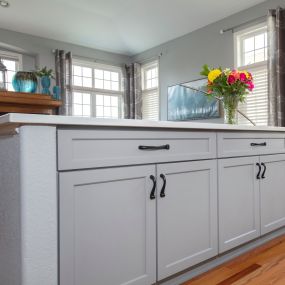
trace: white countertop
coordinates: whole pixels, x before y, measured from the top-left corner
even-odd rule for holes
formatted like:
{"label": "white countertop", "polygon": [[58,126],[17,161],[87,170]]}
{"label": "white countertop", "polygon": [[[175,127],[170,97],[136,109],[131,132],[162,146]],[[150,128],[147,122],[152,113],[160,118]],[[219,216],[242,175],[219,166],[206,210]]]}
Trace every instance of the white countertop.
{"label": "white countertop", "polygon": [[158,121],[136,120],[132,120],[122,119],[118,120],[114,119],[106,119],[86,118],[66,116],[44,115],[21,114],[11,113],[1,116],[0,117],[0,129],[15,128],[24,125],[48,125],[63,126],[86,127],[112,127],[135,128],[157,128],[178,129],[201,130],[211,130],[234,131],[262,131],[281,132],[285,132],[285,127],[263,127],[261,126],[257,127],[251,126],[231,125],[214,123],[182,122]]}

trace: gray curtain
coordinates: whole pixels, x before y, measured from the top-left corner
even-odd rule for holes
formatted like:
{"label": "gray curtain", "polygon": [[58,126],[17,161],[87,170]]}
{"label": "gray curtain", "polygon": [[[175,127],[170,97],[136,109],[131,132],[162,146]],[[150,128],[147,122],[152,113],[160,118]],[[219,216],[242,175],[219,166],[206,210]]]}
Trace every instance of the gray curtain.
{"label": "gray curtain", "polygon": [[285,126],[285,10],[281,8],[277,8],[276,10],[270,10],[268,17],[268,41],[269,47],[268,51],[269,67],[268,84],[269,82],[269,111],[268,115],[269,121],[269,125],[276,126]]}
{"label": "gray curtain", "polygon": [[125,66],[125,79],[124,77],[125,86],[124,91],[125,89],[124,100],[124,114],[126,119],[142,119],[142,97],[141,74],[141,65],[137,63],[133,63],[133,64]]}
{"label": "gray curtain", "polygon": [[56,81],[56,85],[60,87],[61,91],[61,99],[63,103],[59,110],[59,114],[62,115],[72,115],[72,56],[71,52],[66,52],[63,50],[58,50],[58,48],[55,52],[55,67]]}

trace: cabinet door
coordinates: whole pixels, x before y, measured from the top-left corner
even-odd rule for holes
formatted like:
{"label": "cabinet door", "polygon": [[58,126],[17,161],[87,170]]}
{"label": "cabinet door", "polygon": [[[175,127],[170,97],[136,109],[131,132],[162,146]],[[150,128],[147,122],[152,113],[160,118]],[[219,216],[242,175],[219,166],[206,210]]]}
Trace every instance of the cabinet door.
{"label": "cabinet door", "polygon": [[150,194],[153,184],[149,176],[155,175],[155,166],[130,167],[60,173],[60,285],[117,285],[121,284],[136,285],[148,285],[154,283],[156,279],[156,250],[155,246],[156,236],[156,229],[155,200],[150,200]]}
{"label": "cabinet door", "polygon": [[[157,174],[158,184],[157,197],[158,257],[158,279],[160,280],[212,257],[216,255],[218,251],[217,232],[217,160],[167,164],[162,164],[157,166]],[[163,180],[160,176],[162,173],[165,177],[166,184],[165,191],[165,197],[160,197],[160,192],[163,186]]]}
{"label": "cabinet door", "polygon": [[219,217],[219,253],[226,251],[260,236],[260,223],[259,200],[259,180],[257,179],[258,167],[256,164],[259,163],[259,157],[247,157],[243,158],[222,159],[218,161],[218,181],[219,189],[218,193]]}
{"label": "cabinet door", "polygon": [[264,163],[263,168],[266,167],[266,170],[262,179],[260,183],[260,193],[261,197],[260,201],[261,217],[261,234],[265,234],[269,232],[279,228],[285,225],[285,157],[284,153],[279,155],[260,156],[261,163]]}

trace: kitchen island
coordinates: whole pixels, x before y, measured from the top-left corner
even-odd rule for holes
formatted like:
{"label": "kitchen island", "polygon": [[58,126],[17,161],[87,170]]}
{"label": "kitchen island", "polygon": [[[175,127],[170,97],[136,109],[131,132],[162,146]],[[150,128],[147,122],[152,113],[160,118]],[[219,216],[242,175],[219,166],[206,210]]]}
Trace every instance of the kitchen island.
{"label": "kitchen island", "polygon": [[[43,285],[149,285],[158,282],[162,284],[176,284],[206,270],[273,238],[285,233],[285,128],[238,126],[219,124],[180,122],[159,122],[124,120],[103,120],[87,118],[18,114],[8,114],[0,117],[0,234],[0,284]],[[178,273],[190,269],[183,275],[170,279]]]}

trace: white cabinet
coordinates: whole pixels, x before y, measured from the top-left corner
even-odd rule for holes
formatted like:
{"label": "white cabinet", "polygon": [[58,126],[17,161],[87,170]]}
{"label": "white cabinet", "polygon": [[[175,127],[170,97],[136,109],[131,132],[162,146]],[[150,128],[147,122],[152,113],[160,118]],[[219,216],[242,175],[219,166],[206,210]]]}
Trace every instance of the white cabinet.
{"label": "white cabinet", "polygon": [[156,165],[101,169],[60,173],[60,245],[61,285],[100,285],[116,285],[120,284],[141,285],[149,285],[156,282],[156,272],[160,280],[208,259],[218,254],[217,229],[217,181],[216,160],[205,161],[162,164]]}
{"label": "white cabinet", "polygon": [[150,199],[153,183],[150,177],[155,174],[155,165],[80,171],[60,173],[60,285],[117,285],[121,284],[136,285],[147,285],[155,283],[156,277],[156,229],[155,200]]}
{"label": "white cabinet", "polygon": [[[180,163],[161,164],[157,166],[158,184],[157,202],[158,266],[158,279],[160,280],[214,256],[218,253],[217,230],[217,164],[216,160]],[[165,185],[165,197],[160,193]]]}
{"label": "white cabinet", "polygon": [[221,253],[251,240],[260,236],[260,228],[259,183],[260,180],[257,177],[259,157],[247,157],[243,158],[235,158],[218,160],[218,182],[219,188],[218,192],[219,218],[219,252]]}
{"label": "white cabinet", "polygon": [[285,225],[285,157],[284,153],[279,155],[275,155],[263,156],[259,157],[263,167],[262,172],[264,172],[264,178],[261,178],[260,183],[260,197],[261,219],[261,234],[265,234],[281,227]]}

